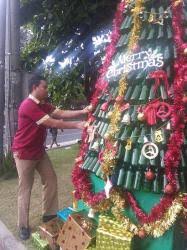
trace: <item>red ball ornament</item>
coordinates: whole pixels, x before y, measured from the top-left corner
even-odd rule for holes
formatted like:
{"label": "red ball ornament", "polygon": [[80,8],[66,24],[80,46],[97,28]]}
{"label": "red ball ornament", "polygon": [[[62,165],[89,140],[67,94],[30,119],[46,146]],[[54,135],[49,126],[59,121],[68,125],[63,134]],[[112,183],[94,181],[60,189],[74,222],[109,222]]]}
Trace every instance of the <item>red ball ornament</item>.
{"label": "red ball ornament", "polygon": [[82,156],[80,156],[75,159],[75,163],[79,163],[79,164],[83,162],[83,160]]}
{"label": "red ball ornament", "polygon": [[140,49],[139,45],[135,44],[137,45],[134,45],[132,51],[135,53],[137,53]]}
{"label": "red ball ornament", "polygon": [[172,185],[171,184],[167,184],[165,187],[164,193],[165,192],[167,194],[172,194],[174,191],[174,189]]}
{"label": "red ball ornament", "polygon": [[140,229],[138,233],[138,236],[143,239],[146,235],[146,233],[144,229]]}
{"label": "red ball ornament", "polygon": [[101,105],[101,110],[105,112],[106,110],[107,112],[108,107],[108,103],[106,102]]}
{"label": "red ball ornament", "polygon": [[122,103],[124,101],[124,97],[120,96],[117,96],[115,100],[117,103]]}
{"label": "red ball ornament", "polygon": [[182,101],[184,104],[187,104],[187,96],[183,96]]}
{"label": "red ball ornament", "polygon": [[150,181],[152,181],[155,177],[155,173],[150,169],[145,173],[145,178]]}
{"label": "red ball ornament", "polygon": [[187,55],[187,48],[185,48],[183,52],[186,57]]}

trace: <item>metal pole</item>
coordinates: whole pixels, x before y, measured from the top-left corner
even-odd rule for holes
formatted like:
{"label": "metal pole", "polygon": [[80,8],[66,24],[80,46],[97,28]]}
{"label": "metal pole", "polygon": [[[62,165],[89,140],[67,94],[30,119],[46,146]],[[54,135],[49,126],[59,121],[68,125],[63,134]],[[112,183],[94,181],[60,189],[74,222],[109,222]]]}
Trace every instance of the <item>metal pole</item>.
{"label": "metal pole", "polygon": [[20,75],[21,77],[20,68],[20,37],[19,14],[19,0],[7,0],[6,24],[6,32],[5,67],[6,68],[5,73],[5,112],[6,136],[7,144],[6,142],[7,151],[10,151],[13,138],[17,128],[17,110],[20,102],[21,96],[21,84]]}
{"label": "metal pole", "polygon": [[5,74],[5,32],[6,14],[6,0],[0,0],[0,42],[0,171],[2,167],[2,166],[4,151],[3,147],[4,143],[2,142],[4,142],[3,138],[4,134],[4,95]]}

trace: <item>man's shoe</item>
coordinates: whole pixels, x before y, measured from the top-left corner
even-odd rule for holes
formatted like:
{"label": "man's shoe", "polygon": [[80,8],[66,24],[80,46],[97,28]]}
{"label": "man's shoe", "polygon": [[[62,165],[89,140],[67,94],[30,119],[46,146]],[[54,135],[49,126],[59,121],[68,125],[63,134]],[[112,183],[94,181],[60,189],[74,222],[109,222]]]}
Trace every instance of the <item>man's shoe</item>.
{"label": "man's shoe", "polygon": [[42,217],[42,221],[45,223],[57,217],[57,215],[45,215]]}
{"label": "man's shoe", "polygon": [[25,227],[21,227],[19,230],[19,237],[21,240],[25,240],[29,239],[30,235],[30,229]]}

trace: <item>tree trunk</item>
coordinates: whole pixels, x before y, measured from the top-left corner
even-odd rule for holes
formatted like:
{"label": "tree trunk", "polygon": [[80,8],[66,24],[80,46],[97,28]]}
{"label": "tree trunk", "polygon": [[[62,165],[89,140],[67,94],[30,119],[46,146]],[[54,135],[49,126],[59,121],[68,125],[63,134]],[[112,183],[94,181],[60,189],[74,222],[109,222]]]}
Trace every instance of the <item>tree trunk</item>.
{"label": "tree trunk", "polygon": [[19,4],[19,0],[7,0],[6,23],[6,33],[5,56],[5,129],[6,147],[6,151],[9,152],[11,148],[12,141],[16,131],[17,127],[17,111],[21,98],[21,82],[20,75],[21,77],[20,70],[20,35],[19,16],[19,12],[20,8]]}
{"label": "tree trunk", "polygon": [[4,85],[5,77],[4,73],[5,67],[5,34],[6,12],[6,0],[2,0],[1,2],[0,0],[0,35],[1,33],[0,40],[0,173],[2,169],[2,166],[4,152],[3,148],[4,142],[3,138],[4,132]]}

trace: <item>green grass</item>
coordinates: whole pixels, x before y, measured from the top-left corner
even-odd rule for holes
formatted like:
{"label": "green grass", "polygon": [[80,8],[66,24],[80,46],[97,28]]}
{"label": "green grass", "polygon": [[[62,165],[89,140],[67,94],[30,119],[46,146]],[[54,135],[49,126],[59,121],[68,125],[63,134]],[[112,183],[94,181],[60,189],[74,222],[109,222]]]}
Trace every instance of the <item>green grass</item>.
{"label": "green grass", "polygon": [[[71,193],[73,189],[71,178],[71,174],[74,163],[75,158],[78,152],[78,145],[74,145],[69,148],[65,148],[55,149],[49,150],[48,153],[53,164],[58,180],[59,209],[72,205],[72,198]],[[1,202],[0,211],[0,218],[3,222],[13,234],[17,237],[17,229],[16,225],[17,221],[17,178],[6,180],[0,180],[0,198]],[[31,200],[30,215],[30,224],[32,231],[36,231],[38,227],[41,223],[41,206],[42,208],[41,199],[41,184],[39,175],[36,172],[35,180],[32,192]],[[32,245],[31,240],[22,243],[24,243],[28,250],[36,250]]]}

